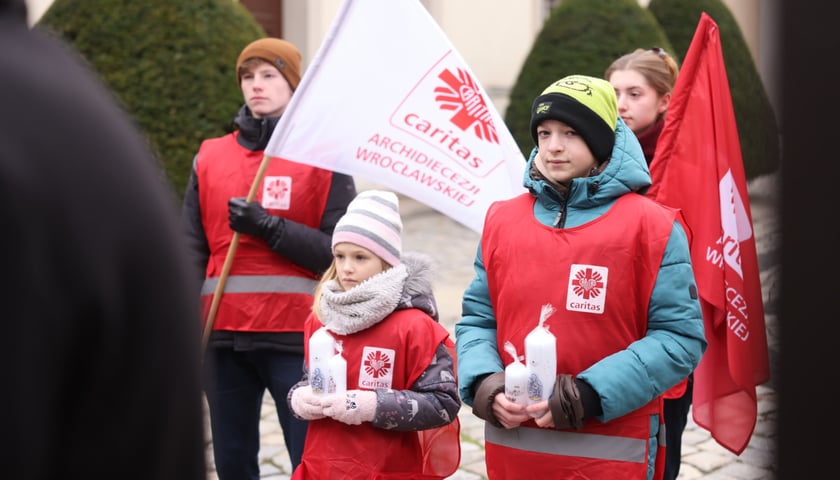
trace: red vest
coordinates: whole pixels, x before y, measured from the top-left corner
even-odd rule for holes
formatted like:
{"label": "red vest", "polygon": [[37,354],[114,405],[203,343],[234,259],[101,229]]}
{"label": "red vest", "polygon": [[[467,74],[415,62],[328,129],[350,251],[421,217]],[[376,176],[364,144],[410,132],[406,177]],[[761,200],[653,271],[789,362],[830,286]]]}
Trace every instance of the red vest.
{"label": "red vest", "polygon": [[[538,325],[542,304],[552,304],[556,310],[544,324],[557,338],[557,373],[577,374],[605,357],[622,350],[646,334],[649,300],[668,239],[672,230],[676,213],[640,195],[625,194],[604,215],[577,227],[559,229],[540,224],[533,216],[534,198],[528,193],[507,201],[495,203],[489,208],[481,245],[489,291],[497,322],[498,351],[503,351],[505,342],[510,340],[519,352],[524,352],[524,337]],[[538,428],[533,420],[514,430],[498,429],[487,424],[485,432],[486,460],[489,478],[520,478],[525,471],[532,478],[647,479],[648,439],[650,432],[650,415],[660,412],[661,399],[657,398],[635,411],[605,423],[588,418],[582,430],[558,430]]]}
{"label": "red vest", "polygon": [[[317,283],[318,276],[271,251],[263,239],[242,233],[225,285],[225,289],[214,320],[213,329],[262,332],[298,332],[303,330],[303,322],[311,310],[313,299],[312,294]],[[211,252],[206,271],[206,279],[201,292],[205,319],[234,234],[229,225],[228,200],[232,197],[247,197],[264,156],[264,152],[245,149],[236,142],[238,132],[218,138],[205,140],[199,150],[195,167],[198,176],[201,217]],[[269,213],[318,229],[327,199],[333,172],[278,158],[272,158],[255,196]]]}
{"label": "red vest", "polygon": [[[293,479],[442,479],[454,473],[460,460],[459,420],[456,416],[452,423],[446,426],[421,432],[388,430],[374,427],[369,421],[358,425],[350,425],[328,418],[310,421],[302,461],[294,473]],[[433,360],[437,346],[443,341],[452,350],[454,346],[447,330],[418,309],[397,310],[379,323],[365,330],[349,335],[332,335],[337,341],[342,341],[343,355],[347,363],[347,388],[373,390],[359,385],[375,383],[381,388],[397,390],[409,389]],[[307,320],[305,334],[308,359],[308,338],[321,324],[313,315]],[[382,368],[372,369],[372,363]]]}

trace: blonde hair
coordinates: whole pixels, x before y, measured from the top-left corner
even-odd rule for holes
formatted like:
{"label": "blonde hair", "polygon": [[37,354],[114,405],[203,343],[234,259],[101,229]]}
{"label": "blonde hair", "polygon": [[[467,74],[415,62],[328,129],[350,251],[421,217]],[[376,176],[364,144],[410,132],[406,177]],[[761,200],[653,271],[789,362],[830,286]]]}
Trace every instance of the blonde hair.
{"label": "blonde hair", "polygon": [[679,67],[673,57],[663,49],[656,47],[649,50],[639,48],[616,59],[605,71],[604,78],[608,80],[613,72],[617,70],[632,70],[640,73],[657,93],[660,97],[668,93],[672,93],[679,73]]}
{"label": "blonde hair", "polygon": [[316,287],[313,295],[314,299],[312,307],[312,311],[317,318],[321,319],[320,308],[320,300],[325,283],[329,281],[337,278],[337,270],[335,266],[335,259],[333,259],[326,271],[322,275]]}

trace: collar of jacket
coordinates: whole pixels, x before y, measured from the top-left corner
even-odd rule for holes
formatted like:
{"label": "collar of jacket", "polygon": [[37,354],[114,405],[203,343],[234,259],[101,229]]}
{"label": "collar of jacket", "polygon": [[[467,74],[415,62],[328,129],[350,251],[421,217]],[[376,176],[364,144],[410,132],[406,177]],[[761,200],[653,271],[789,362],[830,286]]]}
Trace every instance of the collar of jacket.
{"label": "collar of jacket", "polygon": [[266,118],[255,118],[247,106],[243,104],[233,123],[238,127],[240,133],[237,140],[240,145],[249,150],[256,151],[264,150],[280,117]]}

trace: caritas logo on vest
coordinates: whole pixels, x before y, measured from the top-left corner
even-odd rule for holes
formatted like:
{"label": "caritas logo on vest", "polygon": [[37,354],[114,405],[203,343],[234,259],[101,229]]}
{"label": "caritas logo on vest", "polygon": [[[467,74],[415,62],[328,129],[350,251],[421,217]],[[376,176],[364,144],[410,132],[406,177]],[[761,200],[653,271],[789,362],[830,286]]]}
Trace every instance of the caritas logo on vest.
{"label": "caritas logo on vest", "polygon": [[[499,135],[487,102],[478,84],[449,51],[423,75],[388,119],[393,127],[407,133],[438,151],[473,176],[484,177],[505,161],[499,147]],[[434,104],[438,108],[429,108]]]}
{"label": "caritas logo on vest", "polygon": [[567,310],[601,314],[604,312],[605,300],[607,287],[608,271],[607,267],[579,264],[571,264],[566,306]]}
{"label": "caritas logo on vest", "polygon": [[372,390],[378,388],[391,388],[393,380],[393,363],[395,356],[395,351],[391,349],[367,346],[363,350],[360,368],[358,385],[359,387]]}

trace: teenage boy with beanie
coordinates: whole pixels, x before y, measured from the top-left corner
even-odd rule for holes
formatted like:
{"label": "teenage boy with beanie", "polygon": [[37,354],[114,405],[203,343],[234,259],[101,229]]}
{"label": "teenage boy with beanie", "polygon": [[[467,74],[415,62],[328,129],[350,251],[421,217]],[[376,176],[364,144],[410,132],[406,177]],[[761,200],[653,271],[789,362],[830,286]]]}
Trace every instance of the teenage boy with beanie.
{"label": "teenage boy with beanie", "polygon": [[440,325],[431,285],[429,257],[418,253],[402,252],[401,238],[402,226],[397,195],[389,191],[369,190],[359,193],[335,228],[332,240],[334,261],[322,278],[315,295],[312,314],[306,322],[306,339],[322,327],[341,345],[341,354],[347,363],[346,392],[330,392],[325,396],[316,396],[310,384],[309,364],[301,381],[289,394],[289,404],[297,416],[310,421],[302,464],[293,476],[294,480],[445,478],[455,472],[460,460],[459,422],[456,416],[461,406],[454,370],[454,344],[445,328]]}
{"label": "teenage boy with beanie", "polygon": [[314,289],[319,277],[332,261],[330,241],[335,225],[356,193],[353,177],[272,157],[252,203],[245,200],[264,157],[264,149],[301,78],[301,56],[296,46],[282,39],[262,38],[244,47],[236,62],[236,78],[245,101],[234,121],[237,130],[227,135],[203,141],[196,155],[183,202],[183,219],[198,272],[203,280],[201,295],[205,320],[235,231],[241,234],[206,346],[205,367],[205,393],[208,402],[216,470],[220,480],[257,480],[260,476],[258,463],[260,414],[265,389],[273,396],[293,470],[300,463],[307,423],[293,416],[285,404],[288,391],[300,378],[304,359],[303,326],[311,307]]}
{"label": "teenage boy with beanie", "polygon": [[[531,133],[536,145],[527,163],[523,181],[528,193],[490,205],[474,264],[476,274],[463,295],[462,318],[455,325],[460,395],[485,422],[485,459],[490,479],[519,478],[524,472],[533,477],[651,479],[661,475],[664,445],[659,445],[661,394],[687,376],[696,366],[707,347],[686,236],[676,212],[637,194],[650,186],[650,175],[638,140],[618,116],[614,89],[606,80],[574,74],[550,84],[532,103]],[[526,407],[510,402],[504,395],[504,368],[514,359],[499,354],[508,340],[523,353],[525,336],[539,324],[542,305],[551,304],[557,311],[542,324],[556,337],[557,374],[549,400],[536,399]]]}

